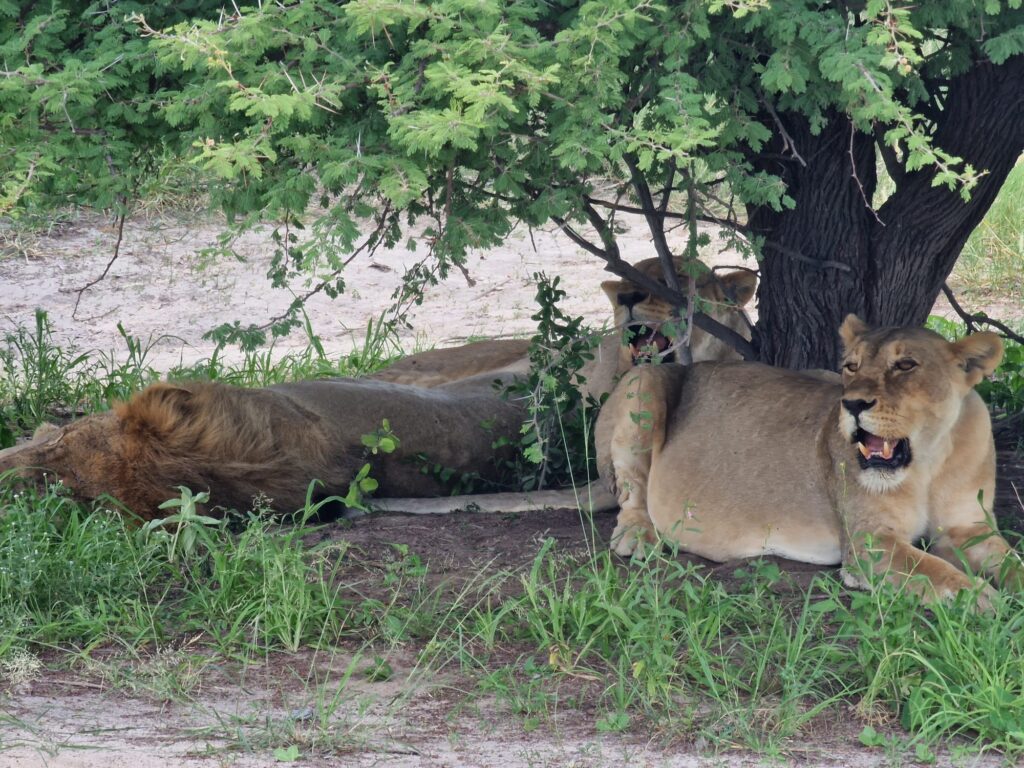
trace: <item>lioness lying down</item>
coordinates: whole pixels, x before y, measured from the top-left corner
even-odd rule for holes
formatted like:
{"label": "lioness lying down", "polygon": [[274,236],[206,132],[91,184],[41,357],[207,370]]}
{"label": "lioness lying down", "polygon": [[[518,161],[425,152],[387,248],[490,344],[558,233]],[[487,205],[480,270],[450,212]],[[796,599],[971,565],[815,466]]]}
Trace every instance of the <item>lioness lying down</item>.
{"label": "lioness lying down", "polygon": [[[599,473],[616,491],[621,509],[611,545],[618,554],[631,555],[641,541],[671,540],[687,551],[717,561],[771,554],[816,564],[841,564],[848,586],[867,586],[867,567],[929,599],[949,597],[976,584],[961,568],[961,556],[972,570],[1016,589],[1024,585],[1024,574],[1017,558],[978,502],[979,492],[989,505],[994,494],[995,458],[989,414],[973,387],[998,365],[1003,348],[997,335],[979,332],[952,344],[926,329],[870,329],[851,314],[839,329],[845,350],[842,375],[787,371],[753,363],[707,363],[691,366],[645,366],[624,377],[600,413],[596,433]],[[980,603],[986,605],[993,588],[981,584]],[[923,536],[932,542],[927,552],[914,545]]]}
{"label": "lioness lying down", "polygon": [[[158,383],[107,413],[88,416],[61,428],[42,428],[31,442],[0,452],[0,473],[15,468],[21,477],[40,483],[46,474],[59,478],[79,499],[90,500],[110,494],[143,520],[168,514],[158,505],[177,494],[176,485],[210,493],[212,505],[246,510],[260,491],[272,499],[274,508],[287,512],[303,507],[310,481],[320,480],[314,499],[346,494],[350,482],[368,458],[361,438],[378,430],[386,418],[400,443],[395,453],[370,457],[373,478],[379,482],[379,495],[423,497],[444,495],[449,489],[429,467],[439,466],[458,475],[472,474],[495,483],[503,481],[511,449],[493,447],[500,437],[515,442],[526,414],[521,402],[504,399],[494,385],[495,379],[506,382],[529,369],[523,342],[485,342],[411,357],[400,363],[394,381],[423,382],[423,387],[380,380],[326,380],[298,382],[254,390],[203,382]],[[702,296],[715,303],[711,314],[740,332],[747,325],[738,306],[726,304],[722,286],[745,303],[753,293],[753,275],[742,272],[704,281]],[[655,327],[661,308],[626,282],[610,281],[603,285],[620,315],[641,313]],[[617,374],[630,363],[616,351],[598,358],[586,372],[586,384],[596,396],[611,389]],[[708,343],[706,354],[733,354],[728,348]],[[655,259],[637,265],[643,270],[661,269]],[[625,295],[628,306],[616,300]]]}

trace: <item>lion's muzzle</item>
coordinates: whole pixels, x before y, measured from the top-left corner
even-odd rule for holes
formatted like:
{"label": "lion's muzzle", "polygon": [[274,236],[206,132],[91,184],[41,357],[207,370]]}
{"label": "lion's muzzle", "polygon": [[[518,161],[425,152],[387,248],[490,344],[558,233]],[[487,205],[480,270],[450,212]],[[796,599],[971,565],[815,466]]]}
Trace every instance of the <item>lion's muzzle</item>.
{"label": "lion's muzzle", "polygon": [[633,323],[626,326],[626,335],[634,365],[649,364],[657,357],[661,362],[670,363],[675,362],[675,352],[670,350],[667,354],[663,354],[671,347],[671,340],[664,335],[658,330],[642,323]]}

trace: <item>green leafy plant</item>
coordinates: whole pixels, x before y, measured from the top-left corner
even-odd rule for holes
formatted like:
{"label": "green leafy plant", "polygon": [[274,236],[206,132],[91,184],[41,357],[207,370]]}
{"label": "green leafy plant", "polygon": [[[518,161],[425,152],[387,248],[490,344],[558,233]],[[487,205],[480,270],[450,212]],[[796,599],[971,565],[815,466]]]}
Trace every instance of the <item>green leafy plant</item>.
{"label": "green leafy plant", "polygon": [[[920,317],[941,287],[921,274],[947,275],[963,242],[1012,169],[1022,148],[1003,84],[1021,80],[1021,3],[987,3],[968,12],[961,0],[905,5],[700,0],[668,4],[639,0],[563,3],[385,3],[368,0],[249,4],[225,15],[219,1],[40,4],[23,0],[0,7],[0,45],[8,68],[0,83],[0,114],[7,149],[0,158],[0,216],[25,217],[70,203],[127,215],[161,173],[190,161],[204,195],[231,218],[225,243],[258,222],[275,221],[272,287],[298,275],[311,279],[311,292],[335,297],[345,290],[348,261],[403,242],[424,248],[424,258],[407,275],[412,290],[395,301],[416,301],[417,289],[463,266],[469,251],[499,244],[517,224],[554,226],[617,272],[627,272],[617,240],[622,218],[640,217],[661,257],[673,256],[667,234],[683,207],[723,230],[726,238],[760,254],[765,262],[756,352],[764,361],[833,368],[836,344],[825,334],[802,334],[810,306],[832,329],[853,309],[876,321]],[[302,296],[269,325],[232,323],[217,330],[216,339],[255,345],[301,326]],[[873,209],[880,156],[890,177],[892,192]],[[898,238],[891,221],[915,221],[929,238]],[[681,305],[679,292],[651,287]],[[804,233],[820,238],[809,254]]]}
{"label": "green leafy plant", "polygon": [[66,351],[54,341],[52,328],[46,311],[36,309],[34,326],[29,329],[21,327],[4,335],[4,344],[0,351],[0,395],[5,417],[20,428],[33,428],[51,417],[57,409],[77,408],[85,393],[85,383],[95,366],[88,353],[74,353]]}
{"label": "green leafy plant", "polygon": [[162,542],[168,562],[173,563],[180,558],[190,558],[195,556],[197,547],[201,544],[209,551],[212,541],[206,529],[223,526],[223,520],[199,513],[199,507],[209,501],[209,493],[205,491],[197,494],[183,486],[177,486],[181,496],[175,499],[169,499],[158,506],[160,510],[177,510],[163,517],[156,518],[145,523],[140,530],[143,537]]}
{"label": "green leafy plant", "polygon": [[598,404],[592,398],[585,399],[580,390],[578,372],[585,362],[592,359],[599,337],[585,329],[582,317],[569,317],[557,305],[567,294],[559,286],[560,278],[551,279],[540,273],[533,276],[537,284],[536,300],[540,309],[530,318],[537,322],[537,331],[532,338],[529,352],[531,367],[527,378],[508,387],[505,396],[526,399],[530,419],[523,425],[519,448],[524,460],[520,467],[521,486],[527,490],[575,483],[596,476],[593,426],[596,420]]}

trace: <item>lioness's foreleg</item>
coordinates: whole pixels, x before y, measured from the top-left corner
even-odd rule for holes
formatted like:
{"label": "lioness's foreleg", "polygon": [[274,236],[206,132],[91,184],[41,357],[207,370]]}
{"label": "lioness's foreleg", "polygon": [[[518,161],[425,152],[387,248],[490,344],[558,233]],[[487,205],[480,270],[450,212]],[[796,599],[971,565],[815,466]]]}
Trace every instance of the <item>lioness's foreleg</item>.
{"label": "lioness's foreleg", "polygon": [[963,567],[964,561],[973,572],[984,574],[1001,587],[1017,591],[1024,590],[1024,569],[1020,557],[991,524],[983,522],[973,524],[936,529],[932,549],[936,555],[958,567]]}
{"label": "lioness's foreleg", "polygon": [[624,378],[602,410],[602,416],[608,415],[603,424],[599,422],[598,443],[607,453],[599,463],[603,465],[601,472],[605,480],[611,480],[620,508],[616,527],[612,533],[611,546],[618,555],[627,556],[634,554],[642,542],[653,544],[658,540],[648,509],[648,480],[653,457],[664,445],[668,405],[658,368],[639,368]]}
{"label": "lioness's foreleg", "polygon": [[995,590],[981,579],[972,578],[942,558],[912,546],[900,535],[884,531],[868,533],[856,533],[848,543],[844,554],[842,571],[844,582],[849,586],[868,589],[871,585],[869,574],[884,575],[890,583],[905,588],[921,597],[925,603],[952,598],[962,590],[979,589],[977,605],[980,610],[989,610]]}

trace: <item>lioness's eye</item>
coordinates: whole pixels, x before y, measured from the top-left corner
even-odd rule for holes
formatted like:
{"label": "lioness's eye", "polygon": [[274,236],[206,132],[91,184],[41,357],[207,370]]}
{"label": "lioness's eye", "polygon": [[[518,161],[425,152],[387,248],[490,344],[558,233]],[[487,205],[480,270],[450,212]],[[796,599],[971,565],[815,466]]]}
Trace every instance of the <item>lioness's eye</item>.
{"label": "lioness's eye", "polygon": [[894,365],[895,368],[900,371],[909,371],[917,367],[918,363],[914,360],[909,358],[905,358],[897,361]]}
{"label": "lioness's eye", "polygon": [[856,372],[860,366],[856,362],[850,361],[844,364],[844,369],[849,372],[852,373]]}

